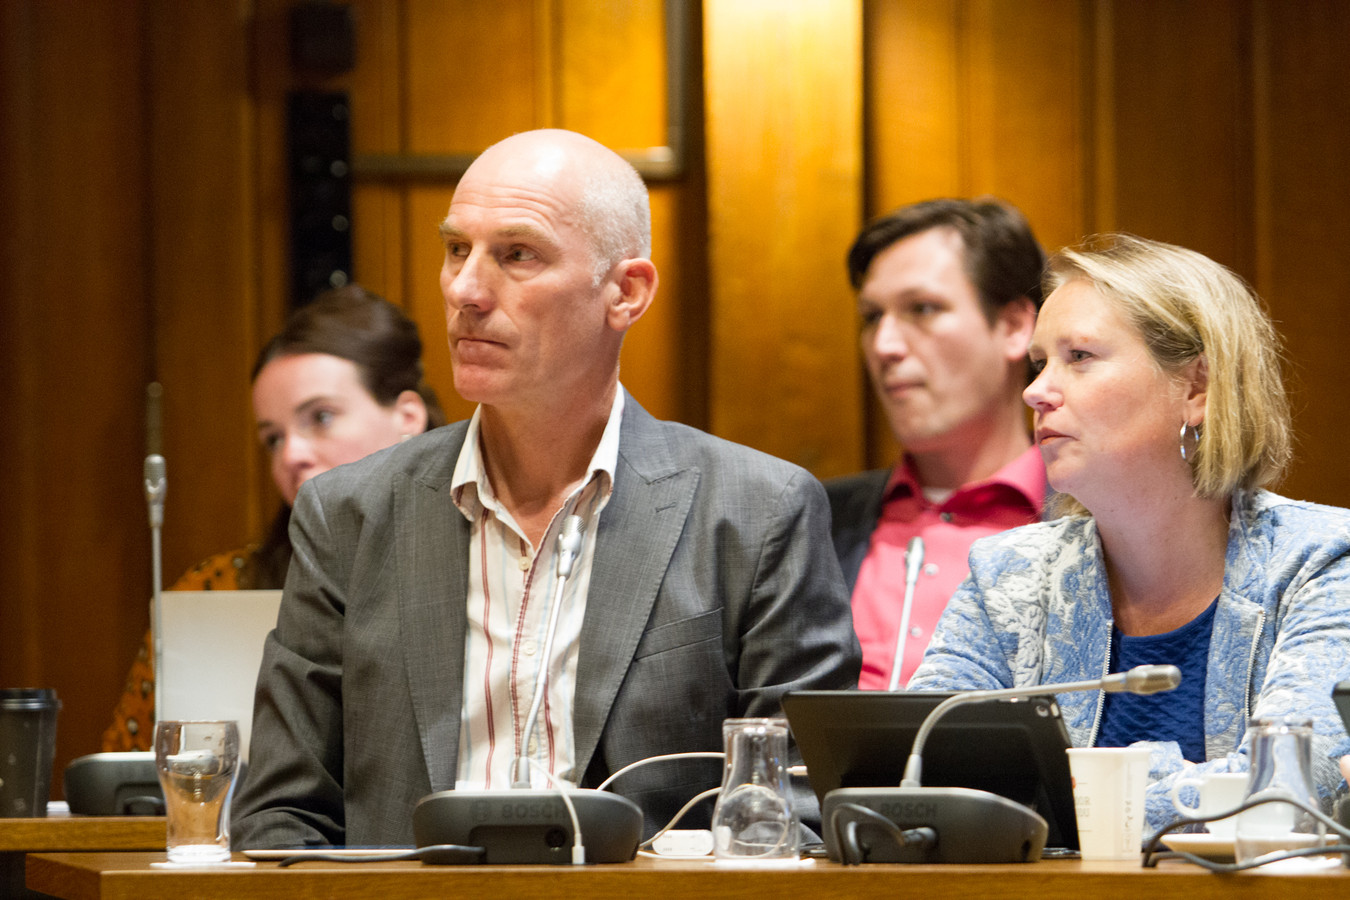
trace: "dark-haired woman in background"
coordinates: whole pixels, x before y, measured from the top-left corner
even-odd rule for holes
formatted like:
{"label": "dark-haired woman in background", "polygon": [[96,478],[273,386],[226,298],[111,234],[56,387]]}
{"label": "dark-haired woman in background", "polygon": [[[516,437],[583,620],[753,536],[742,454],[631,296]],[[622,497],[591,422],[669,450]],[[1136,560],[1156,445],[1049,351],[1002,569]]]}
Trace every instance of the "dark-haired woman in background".
{"label": "dark-haired woman in background", "polygon": [[1286,499],[1264,489],[1280,477],[1290,456],[1290,420],[1274,329],[1253,293],[1231,272],[1196,252],[1121,235],[1086,249],[1061,251],[1049,262],[1045,299],[1029,352],[1040,373],[1023,395],[1035,414],[1035,432],[1063,517],[978,541],[970,552],[971,574],[953,597],[910,688],[927,690],[1009,687],[1095,679],[1142,664],[1175,664],[1184,675],[1177,691],[1147,696],[1086,691],[1057,698],[1075,747],[1142,744],[1152,750],[1146,821],[1154,829],[1176,817],[1168,792],[1181,773],[1248,768],[1250,718],[1296,714],[1314,720],[1312,776],[1325,802],[1342,782],[1335,762],[1350,746],[1331,699],[1332,685],[1350,676],[1350,511]]}
{"label": "dark-haired woman in background", "polygon": [[[292,554],[288,531],[291,506],[302,483],[336,466],[357,460],[406,437],[446,423],[438,399],[422,378],[421,343],[415,324],[398,308],[355,284],[323,293],[290,316],[283,329],[261,351],[252,372],[253,403],[258,435],[269,456],[273,479],[284,500],[262,544],[208,558],[183,575],[169,590],[281,589]],[[131,669],[111,726],[103,733],[102,750],[149,750],[153,735],[154,679],[151,635],[147,634]]]}

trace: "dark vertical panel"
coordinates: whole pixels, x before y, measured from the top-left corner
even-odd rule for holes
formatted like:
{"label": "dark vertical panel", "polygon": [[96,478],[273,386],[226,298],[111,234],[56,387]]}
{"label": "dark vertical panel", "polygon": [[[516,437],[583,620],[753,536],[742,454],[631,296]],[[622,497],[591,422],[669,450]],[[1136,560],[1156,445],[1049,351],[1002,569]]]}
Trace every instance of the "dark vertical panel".
{"label": "dark vertical panel", "polygon": [[1251,276],[1254,262],[1252,217],[1252,117],[1250,17],[1247,3],[1224,0],[1134,0],[1112,4],[1111,39],[1113,43],[1114,181],[1116,221],[1099,223],[1103,227],[1184,245]]}
{"label": "dark vertical panel", "polygon": [[1260,138],[1265,146],[1262,253],[1266,265],[1258,279],[1286,341],[1298,442],[1295,449],[1295,464],[1282,490],[1291,495],[1339,505],[1350,505],[1350,469],[1346,457],[1350,401],[1345,388],[1350,381],[1350,356],[1344,350],[1350,311],[1350,182],[1346,166],[1346,148],[1350,146],[1350,99],[1346,61],[1350,59],[1350,4],[1302,0],[1262,7],[1260,25],[1267,110]]}
{"label": "dark vertical panel", "polygon": [[144,162],[143,22],[139,3],[72,4],[17,1],[0,5],[0,191],[7,225],[0,233],[0,290],[7,389],[1,402],[0,471],[4,471],[5,540],[0,540],[0,684],[55,687],[64,703],[58,730],[57,771],[73,756],[95,750],[144,618],[149,588],[148,543],[141,474],[144,451],[143,391],[150,372],[149,295],[146,273],[147,174]]}
{"label": "dark vertical panel", "polygon": [[255,451],[248,380],[256,345],[258,255],[253,235],[260,217],[255,178],[255,108],[250,91],[250,17],[233,4],[184,4],[168,0],[155,0],[150,9],[152,118],[149,148],[153,174],[151,236],[153,251],[151,284],[156,306],[156,372],[164,388],[164,452],[169,469],[164,542],[165,584],[170,585],[190,566],[207,555],[231,549],[260,536],[249,532],[247,510],[248,467]]}

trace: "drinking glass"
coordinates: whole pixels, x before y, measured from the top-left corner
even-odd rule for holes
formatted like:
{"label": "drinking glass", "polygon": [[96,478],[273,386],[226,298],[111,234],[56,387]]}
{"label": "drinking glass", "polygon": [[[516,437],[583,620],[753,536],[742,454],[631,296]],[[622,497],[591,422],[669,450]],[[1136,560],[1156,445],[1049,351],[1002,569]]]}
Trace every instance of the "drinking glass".
{"label": "drinking glass", "polygon": [[231,800],[239,768],[239,735],[235,721],[160,721],[155,730],[155,759],[165,799],[168,859],[172,863],[207,865],[227,862],[230,858],[229,817]]}

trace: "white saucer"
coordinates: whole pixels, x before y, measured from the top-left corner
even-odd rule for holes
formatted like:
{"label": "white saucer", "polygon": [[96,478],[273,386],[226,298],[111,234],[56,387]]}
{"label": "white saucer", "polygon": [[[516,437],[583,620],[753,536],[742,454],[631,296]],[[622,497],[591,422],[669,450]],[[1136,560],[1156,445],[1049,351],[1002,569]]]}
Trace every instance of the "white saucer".
{"label": "white saucer", "polygon": [[1162,843],[1174,851],[1190,853],[1204,858],[1222,862],[1233,862],[1235,855],[1234,839],[1230,837],[1221,837],[1207,833],[1171,833],[1162,838]]}

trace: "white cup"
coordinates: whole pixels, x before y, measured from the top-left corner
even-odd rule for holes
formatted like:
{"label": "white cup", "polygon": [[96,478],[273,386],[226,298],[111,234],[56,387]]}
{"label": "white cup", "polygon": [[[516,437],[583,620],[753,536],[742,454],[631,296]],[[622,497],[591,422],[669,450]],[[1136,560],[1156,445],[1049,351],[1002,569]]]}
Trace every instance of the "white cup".
{"label": "white cup", "polygon": [[155,735],[155,758],[166,807],[168,860],[173,864],[206,865],[224,863],[230,860],[229,814],[232,795],[239,768],[239,737],[236,721],[162,721],[157,723]]}
{"label": "white cup", "polygon": [[[1179,813],[1187,817],[1202,818],[1236,809],[1244,800],[1249,778],[1248,773],[1217,772],[1184,777],[1176,780],[1171,792],[1172,803]],[[1206,829],[1217,838],[1228,840],[1235,838],[1236,816],[1207,822]],[[1198,803],[1194,806],[1186,805],[1180,792],[1187,787],[1193,787],[1198,796]]]}
{"label": "white cup", "polygon": [[1083,860],[1113,860],[1137,858],[1141,852],[1150,752],[1145,747],[1103,748],[1068,748],[1081,853]]}

